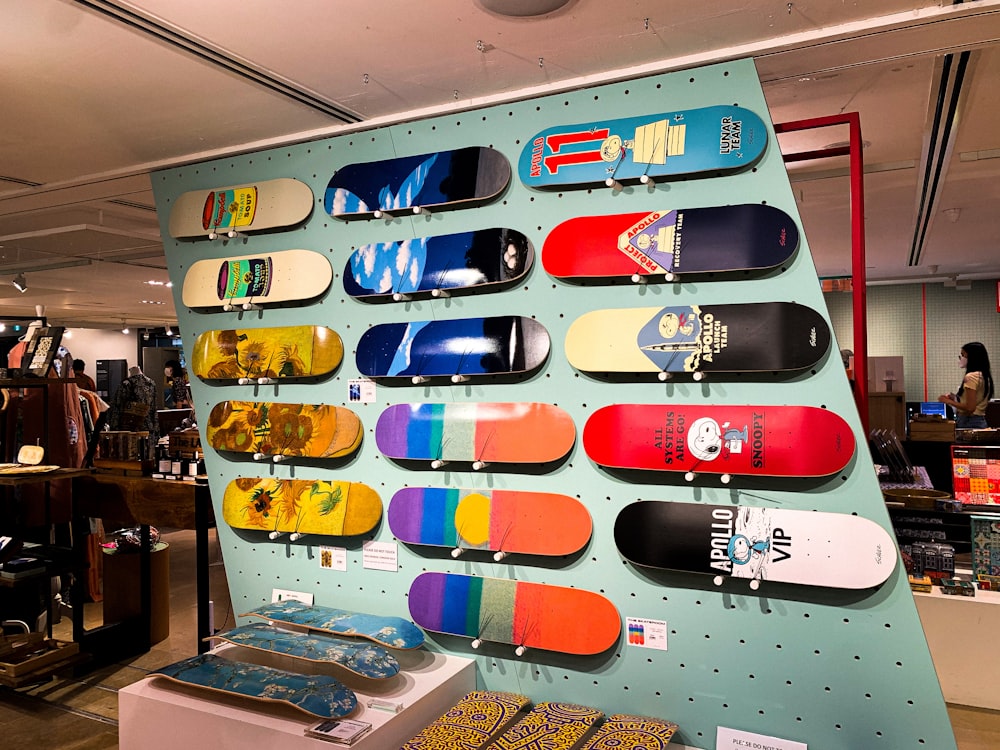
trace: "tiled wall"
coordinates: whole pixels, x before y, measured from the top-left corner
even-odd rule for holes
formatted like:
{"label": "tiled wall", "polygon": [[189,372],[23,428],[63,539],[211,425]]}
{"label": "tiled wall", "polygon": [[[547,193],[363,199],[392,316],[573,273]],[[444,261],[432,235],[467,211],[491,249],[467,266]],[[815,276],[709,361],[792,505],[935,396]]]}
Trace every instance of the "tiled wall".
{"label": "tiled wall", "polygon": [[[971,290],[961,291],[935,283],[926,285],[927,353],[927,400],[935,400],[939,394],[956,391],[962,381],[957,359],[961,345],[971,341],[981,341],[989,352],[995,381],[1000,375],[1000,315],[997,311],[997,285],[995,281],[974,281]],[[868,356],[902,356],[904,360],[905,391],[907,401],[922,401],[925,396],[922,296],[923,284],[867,287]],[[825,296],[839,346],[854,350],[853,333],[852,294],[829,292]]]}

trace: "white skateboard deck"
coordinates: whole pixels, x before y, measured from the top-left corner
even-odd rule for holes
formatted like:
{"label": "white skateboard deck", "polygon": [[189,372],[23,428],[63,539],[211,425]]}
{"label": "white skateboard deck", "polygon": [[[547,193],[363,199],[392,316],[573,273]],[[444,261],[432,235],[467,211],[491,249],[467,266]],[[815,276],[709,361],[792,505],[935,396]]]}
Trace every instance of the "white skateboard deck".
{"label": "white skateboard deck", "polygon": [[216,308],[231,309],[241,306],[271,304],[311,300],[323,294],[332,282],[332,268],[326,256],[310,250],[294,249],[270,253],[195,261],[187,271],[182,288],[182,302],[190,308]]}
{"label": "white skateboard deck", "polygon": [[306,219],[312,211],[314,200],[312,190],[303,182],[290,178],[281,178],[257,183],[186,192],[179,196],[171,209],[168,228],[169,234],[175,238],[188,238],[228,236],[232,233],[251,232],[294,225]]}

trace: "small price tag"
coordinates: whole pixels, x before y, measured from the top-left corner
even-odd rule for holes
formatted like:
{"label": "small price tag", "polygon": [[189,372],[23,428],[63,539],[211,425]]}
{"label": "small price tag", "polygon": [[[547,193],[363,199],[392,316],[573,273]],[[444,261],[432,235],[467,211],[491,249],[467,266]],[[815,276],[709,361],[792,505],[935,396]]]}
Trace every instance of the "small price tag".
{"label": "small price tag", "polygon": [[365,404],[374,402],[376,397],[376,390],[374,381],[367,379],[352,379],[348,381],[349,397],[349,401],[353,403],[360,403]]}
{"label": "small price tag", "polygon": [[321,546],[319,558],[321,568],[338,571],[347,571],[347,552],[346,548],[336,547]]}
{"label": "small price tag", "polygon": [[668,651],[667,625],[666,621],[653,620],[644,618],[626,617],[627,635],[627,642],[629,646],[633,646]]}

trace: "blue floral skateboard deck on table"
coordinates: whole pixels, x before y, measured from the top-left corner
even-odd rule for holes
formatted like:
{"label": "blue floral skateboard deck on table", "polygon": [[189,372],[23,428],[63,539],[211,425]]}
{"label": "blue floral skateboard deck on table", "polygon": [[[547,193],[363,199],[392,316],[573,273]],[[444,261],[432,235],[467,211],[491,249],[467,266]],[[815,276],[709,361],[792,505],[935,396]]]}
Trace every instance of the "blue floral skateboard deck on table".
{"label": "blue floral skateboard deck on table", "polygon": [[163,677],[175,682],[195,687],[258,700],[284,703],[313,716],[326,719],[342,718],[351,714],[357,707],[357,699],[353,692],[333,678],[325,675],[305,675],[255,664],[231,661],[211,654],[201,654],[152,672],[151,677]]}
{"label": "blue floral skateboard deck on table", "polygon": [[528,373],[542,366],[548,355],[550,347],[549,335],[542,324],[531,318],[515,316],[390,323],[375,325],[362,334],[356,349],[356,364],[361,375],[377,378],[407,378],[417,382],[433,377],[448,377],[457,382],[474,376]]}
{"label": "blue floral skateboard deck on table", "polygon": [[483,293],[503,288],[526,276],[533,264],[534,250],[526,236],[514,230],[498,228],[364,245],[355,250],[348,259],[343,276],[344,289],[349,296],[363,300],[408,299],[419,296],[442,296],[460,292]]}
{"label": "blue floral skateboard deck on table", "polygon": [[420,647],[424,641],[423,632],[413,623],[403,618],[354,612],[321,606],[311,606],[290,600],[261,606],[240,616],[254,617],[285,625],[289,625],[341,635],[365,638],[388,648],[406,650]]}
{"label": "blue floral skateboard deck on table", "polygon": [[497,198],[509,184],[512,169],[505,156],[494,149],[482,147],[468,147],[455,150],[402,157],[372,162],[349,164],[337,170],[327,185],[324,201],[325,210],[335,218],[346,219],[379,218],[424,210],[436,211],[481,205]]}
{"label": "blue floral skateboard deck on table", "polygon": [[527,708],[530,699],[520,694],[491,691],[472,691],[442,716],[435,720],[402,746],[401,750],[478,750],[486,746]]}
{"label": "blue floral skateboard deck on table", "polygon": [[323,635],[288,631],[261,623],[252,623],[210,636],[231,644],[284,655],[308,661],[335,664],[360,676],[372,679],[386,679],[394,676],[399,672],[400,666],[396,658],[379,645]]}
{"label": "blue floral skateboard deck on table", "polygon": [[767,129],[760,117],[747,109],[730,106],[714,106],[705,108],[553,127],[539,133],[526,142],[518,163],[519,178],[527,187],[550,188],[592,185],[614,181],[621,182],[735,171],[749,168],[762,156],[767,142]]}

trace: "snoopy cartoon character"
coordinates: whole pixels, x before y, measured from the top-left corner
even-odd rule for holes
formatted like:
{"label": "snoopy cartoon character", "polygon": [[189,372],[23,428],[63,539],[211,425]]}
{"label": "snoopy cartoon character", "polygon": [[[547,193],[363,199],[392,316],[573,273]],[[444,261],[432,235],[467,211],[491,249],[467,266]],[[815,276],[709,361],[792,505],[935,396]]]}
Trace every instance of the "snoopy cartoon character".
{"label": "snoopy cartoon character", "polygon": [[692,423],[688,436],[688,447],[692,454],[700,461],[711,461],[721,457],[727,459],[730,454],[737,454],[742,452],[743,444],[748,441],[748,429],[746,425],[741,429],[732,428],[728,421],[721,425],[711,417],[702,417]]}

